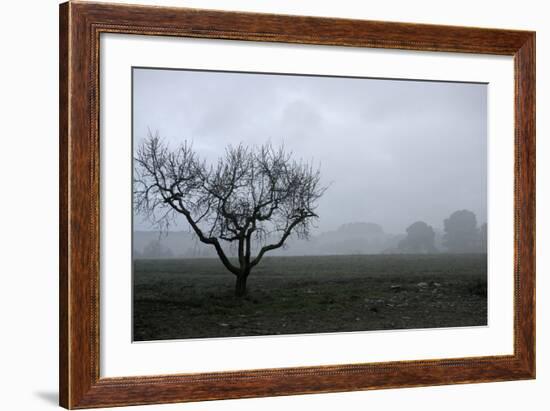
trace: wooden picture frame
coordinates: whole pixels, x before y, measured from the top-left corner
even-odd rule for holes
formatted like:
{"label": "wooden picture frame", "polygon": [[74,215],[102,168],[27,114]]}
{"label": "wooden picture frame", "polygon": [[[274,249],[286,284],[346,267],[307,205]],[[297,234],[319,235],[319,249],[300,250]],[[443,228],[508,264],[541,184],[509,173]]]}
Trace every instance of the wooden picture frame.
{"label": "wooden picture frame", "polygon": [[[535,378],[535,32],[523,31],[414,24],[199,10],[194,9],[71,2],[60,5],[60,347],[60,405],[69,409],[315,393],[528,379]],[[100,378],[99,365],[99,229],[99,53],[101,33],[123,33],[127,34],[277,42],[445,52],[476,53],[513,56],[515,76],[515,132],[514,355],[324,366],[168,375],[149,377]]]}

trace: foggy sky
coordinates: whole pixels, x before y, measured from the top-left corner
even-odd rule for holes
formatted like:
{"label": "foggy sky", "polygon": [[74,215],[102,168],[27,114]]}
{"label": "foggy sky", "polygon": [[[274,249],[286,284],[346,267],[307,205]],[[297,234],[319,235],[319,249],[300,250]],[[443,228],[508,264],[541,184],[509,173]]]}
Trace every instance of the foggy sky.
{"label": "foggy sky", "polygon": [[[133,69],[133,118],[134,148],[147,135],[148,129],[159,134],[174,147],[184,140],[192,141],[196,152],[210,161],[216,160],[230,143],[261,144],[269,140],[275,145],[283,144],[297,156],[320,166],[323,184],[331,184],[319,203],[318,231],[327,231],[349,222],[374,222],[382,225],[387,233],[402,233],[413,222],[421,220],[441,230],[445,219],[455,210],[468,209],[475,213],[479,224],[486,222],[487,138],[487,96],[485,84],[455,83],[237,73],[202,72],[175,70]],[[135,229],[154,229],[136,215],[134,222]],[[183,223],[178,229],[188,229]]]}

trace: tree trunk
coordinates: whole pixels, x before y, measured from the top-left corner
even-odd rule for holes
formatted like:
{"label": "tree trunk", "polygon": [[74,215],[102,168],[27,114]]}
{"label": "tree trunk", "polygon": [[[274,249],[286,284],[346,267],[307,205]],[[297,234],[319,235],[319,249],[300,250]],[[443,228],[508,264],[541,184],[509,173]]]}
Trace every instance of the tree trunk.
{"label": "tree trunk", "polygon": [[246,288],[247,274],[241,274],[237,276],[237,278],[235,290],[235,296],[238,297],[242,297],[246,295]]}

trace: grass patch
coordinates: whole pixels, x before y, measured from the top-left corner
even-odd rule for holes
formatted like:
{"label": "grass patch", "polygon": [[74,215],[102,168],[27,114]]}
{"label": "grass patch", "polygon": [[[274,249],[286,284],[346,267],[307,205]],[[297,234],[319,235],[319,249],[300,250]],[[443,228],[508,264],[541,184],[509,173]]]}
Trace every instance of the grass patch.
{"label": "grass patch", "polygon": [[279,257],[265,258],[249,278],[247,297],[240,299],[233,297],[234,276],[225,270],[219,261],[212,259],[137,260],[134,264],[134,340],[152,340],[335,332],[487,325],[487,290],[486,255],[366,255],[359,256]]}

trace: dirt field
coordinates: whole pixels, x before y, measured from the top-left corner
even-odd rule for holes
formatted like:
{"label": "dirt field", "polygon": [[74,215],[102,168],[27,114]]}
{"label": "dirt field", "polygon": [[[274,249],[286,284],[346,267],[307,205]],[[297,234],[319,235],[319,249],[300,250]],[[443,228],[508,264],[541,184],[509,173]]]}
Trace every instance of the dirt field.
{"label": "dirt field", "polygon": [[215,259],[198,259],[136,260],[134,264],[134,341],[153,340],[333,332],[487,325],[487,292],[486,255],[356,255],[351,256],[283,257],[266,257],[248,279],[248,296],[242,299],[234,298],[234,277]]}

